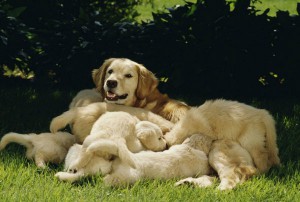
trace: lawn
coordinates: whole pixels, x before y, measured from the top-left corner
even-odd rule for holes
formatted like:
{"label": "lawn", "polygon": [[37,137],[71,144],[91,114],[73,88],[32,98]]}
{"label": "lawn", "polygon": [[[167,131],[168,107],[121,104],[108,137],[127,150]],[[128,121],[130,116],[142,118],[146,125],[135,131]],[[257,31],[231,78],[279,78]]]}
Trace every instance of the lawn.
{"label": "lawn", "polygon": [[[130,187],[115,189],[117,188],[104,187],[101,175],[86,179],[74,184],[63,183],[54,178],[54,174],[62,169],[62,165],[49,165],[49,169],[43,170],[38,169],[33,162],[25,158],[25,149],[21,146],[14,144],[9,145],[4,151],[0,152],[0,197],[1,201],[95,201],[245,201],[299,201],[300,197],[299,187],[300,185],[300,149],[299,145],[300,139],[300,128],[299,124],[300,114],[300,100],[290,99],[277,99],[263,100],[251,98],[239,100],[255,106],[268,109],[274,116],[277,122],[278,138],[278,142],[282,164],[281,168],[274,168],[267,174],[255,177],[231,191],[221,192],[215,189],[219,182],[215,183],[214,187],[202,189],[188,186],[174,187],[175,179],[166,181],[154,180],[143,180]],[[47,90],[39,90],[27,87],[11,88],[4,89],[3,86],[0,90],[0,137],[7,132],[13,131],[22,133],[37,132],[44,132],[48,131],[49,123],[53,117],[61,113],[66,110],[71,99],[75,92],[49,89]],[[201,103],[204,99],[200,100],[194,99],[193,103]]]}
{"label": "lawn", "polygon": [[[184,5],[186,1],[182,0],[151,0],[150,3],[145,3],[136,7],[137,10],[141,15],[136,18],[137,21],[144,21],[151,20],[152,18],[152,12],[166,12],[168,8],[172,7],[176,5]],[[268,7],[270,10],[268,14],[270,16],[276,16],[276,12],[279,10],[284,11],[289,11],[290,15],[296,15],[298,14],[296,9],[297,5],[297,3],[300,3],[300,0],[260,0],[262,1],[257,1],[254,5],[259,12],[257,13],[259,14],[263,13]],[[187,2],[196,2],[196,0],[187,0]],[[227,1],[229,2],[231,1],[229,0]]]}

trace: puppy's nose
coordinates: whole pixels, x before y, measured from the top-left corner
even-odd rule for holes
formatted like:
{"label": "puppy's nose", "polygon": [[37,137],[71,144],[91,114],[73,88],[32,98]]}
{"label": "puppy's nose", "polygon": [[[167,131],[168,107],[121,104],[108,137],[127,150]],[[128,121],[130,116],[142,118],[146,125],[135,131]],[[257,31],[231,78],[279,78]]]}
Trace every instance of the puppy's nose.
{"label": "puppy's nose", "polygon": [[107,87],[112,88],[113,88],[117,87],[117,83],[118,84],[116,80],[107,80],[107,85],[106,83]]}

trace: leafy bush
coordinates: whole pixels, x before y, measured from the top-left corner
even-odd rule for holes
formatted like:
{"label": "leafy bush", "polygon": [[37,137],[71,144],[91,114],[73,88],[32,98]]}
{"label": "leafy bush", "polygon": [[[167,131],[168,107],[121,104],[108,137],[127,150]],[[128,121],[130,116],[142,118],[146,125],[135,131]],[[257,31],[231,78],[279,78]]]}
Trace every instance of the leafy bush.
{"label": "leafy bush", "polygon": [[[236,1],[233,11],[226,0],[204,0],[169,9],[168,13],[153,14],[155,20],[138,24],[131,20],[136,14],[132,8],[139,1],[90,1],[40,1],[40,3],[16,4],[12,4],[13,1],[4,1],[13,8],[1,11],[1,22],[11,22],[10,26],[0,23],[1,51],[10,50],[1,56],[1,64],[13,68],[17,66],[23,69],[29,68],[35,72],[35,84],[46,83],[51,86],[56,83],[60,86],[74,88],[84,88],[92,85],[90,75],[91,70],[100,66],[104,59],[111,57],[127,57],[143,64],[164,80],[160,86],[163,92],[185,96],[283,96],[293,96],[299,93],[299,69],[300,59],[297,54],[300,28],[300,16],[291,16],[286,12],[279,11],[276,17],[268,17],[268,10],[259,16],[254,7],[250,7],[250,0],[245,1],[241,0]],[[15,13],[15,18],[11,18],[11,13]]]}

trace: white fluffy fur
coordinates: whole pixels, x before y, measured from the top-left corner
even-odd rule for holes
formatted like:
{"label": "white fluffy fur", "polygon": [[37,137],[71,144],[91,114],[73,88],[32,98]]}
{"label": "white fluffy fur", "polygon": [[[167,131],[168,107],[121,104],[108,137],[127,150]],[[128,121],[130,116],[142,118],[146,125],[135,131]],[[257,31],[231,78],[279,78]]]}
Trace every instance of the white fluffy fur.
{"label": "white fluffy fur", "polygon": [[[77,170],[85,166],[89,162],[93,155],[91,152],[86,152],[87,148],[94,143],[100,141],[100,142],[109,139],[113,141],[119,141],[123,142],[130,151],[134,152],[138,152],[144,150],[148,148],[154,148],[160,150],[164,150],[166,147],[166,142],[162,137],[162,133],[160,130],[154,131],[151,124],[149,130],[152,130],[151,135],[148,135],[148,139],[157,139],[154,141],[146,141],[143,143],[147,146],[145,148],[138,138],[136,131],[139,131],[139,136],[143,136],[143,131],[150,132],[144,128],[149,126],[149,123],[145,123],[137,125],[139,121],[136,117],[133,116],[128,113],[119,111],[120,112],[107,112],[104,114],[96,121],[91,130],[90,134],[84,139],[82,151],[79,156],[77,160],[70,165],[70,169]],[[102,153],[98,152],[98,155],[103,157],[108,160],[111,158],[111,154],[104,152]],[[155,133],[158,131],[160,133]],[[157,145],[150,145],[155,144]]]}
{"label": "white fluffy fur", "polygon": [[244,148],[249,152],[257,168],[261,173],[268,171],[271,166],[280,164],[280,160],[278,156],[278,149],[276,141],[276,136],[275,123],[272,116],[267,111],[262,109],[258,109],[248,105],[233,101],[219,100],[208,101],[199,107],[195,107],[189,110],[186,115],[178,122],[175,125],[171,131],[164,136],[169,145],[179,144],[186,138],[195,133],[201,133],[209,136],[216,140],[219,139],[225,139],[237,141]]}
{"label": "white fluffy fur", "polygon": [[[91,159],[87,165],[75,171],[74,172],[71,168],[70,170],[70,165],[76,160],[82,151],[82,145],[76,144],[74,144],[69,150],[65,160],[64,171],[65,172],[59,172],[54,175],[62,181],[74,182],[78,180],[83,177],[90,176],[98,174],[104,174],[102,175],[109,173],[111,170],[112,165],[112,161],[109,161],[100,156],[96,155],[93,155]],[[68,171],[73,171],[71,172],[66,172]]]}
{"label": "white fluffy fur", "polygon": [[113,111],[122,111],[127,112],[132,115],[143,121],[149,121],[159,126],[163,133],[167,132],[172,128],[174,124],[158,115],[155,114],[147,110],[139,108],[135,108],[122,105],[111,104],[102,102],[97,103],[93,103],[83,107],[78,107],[71,109],[56,117],[51,121],[50,128],[50,132],[56,132],[61,129],[65,127],[69,124],[72,125],[72,132],[76,139],[76,143],[83,143],[84,139],[89,135],[94,124],[99,117],[106,112]]}
{"label": "white fluffy fur", "polygon": [[75,143],[75,139],[73,135],[65,132],[58,132],[54,134],[50,133],[42,133],[38,135],[36,134],[20,134],[11,132],[3,136],[0,143],[0,150],[3,150],[7,144],[14,142],[22,145],[26,147],[27,151],[26,152],[26,157],[29,159],[34,159],[37,166],[41,168],[45,168],[47,162],[56,163],[62,163],[67,153],[69,148]]}
{"label": "white fluffy fur", "polygon": [[86,106],[92,103],[98,102],[102,102],[103,100],[103,98],[99,92],[95,89],[85,89],[80,91],[79,91],[72,100],[69,106],[69,109],[76,107],[79,107]]}
{"label": "white fluffy fur", "polygon": [[[92,154],[89,162],[86,163],[84,168],[88,168],[90,165],[95,163],[95,159],[92,159],[99,153],[106,152],[115,155],[116,157],[112,162],[110,173],[101,173],[103,174],[107,174],[104,178],[104,184],[111,186],[120,186],[134,183],[138,180],[147,178],[148,179],[167,179],[194,176],[199,176],[210,173],[210,168],[208,164],[207,152],[211,145],[212,139],[206,136],[200,135],[193,135],[182,144],[173,146],[168,150],[162,152],[144,151],[137,153],[133,153],[129,151],[126,145],[123,141],[99,140],[93,142],[84,152]],[[84,167],[77,169],[75,173],[60,172],[55,175],[61,180],[74,182],[74,178],[79,179],[77,172]],[[73,155],[74,159],[69,161],[75,161],[79,158],[77,155]],[[99,161],[98,166],[103,164]]]}

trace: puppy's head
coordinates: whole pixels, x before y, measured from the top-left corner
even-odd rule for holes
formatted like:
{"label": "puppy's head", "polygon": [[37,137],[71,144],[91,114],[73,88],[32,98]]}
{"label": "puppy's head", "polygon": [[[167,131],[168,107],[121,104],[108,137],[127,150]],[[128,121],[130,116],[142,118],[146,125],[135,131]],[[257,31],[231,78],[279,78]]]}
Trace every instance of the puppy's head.
{"label": "puppy's head", "polygon": [[146,121],[142,121],[136,124],[136,134],[138,138],[145,147],[150,150],[155,151],[162,151],[166,149],[167,147],[167,145],[165,139],[163,138],[163,134],[161,129],[156,125],[150,122]]}
{"label": "puppy's head", "polygon": [[157,79],[152,72],[148,70],[142,65],[128,59],[124,58],[110,58],[104,62],[102,66],[98,69],[93,70],[92,74],[93,80],[95,84],[97,89],[102,95],[105,99],[106,102],[128,105],[129,106],[133,106],[136,101],[139,100],[144,99],[151,94],[152,91],[157,87],[158,83]]}

